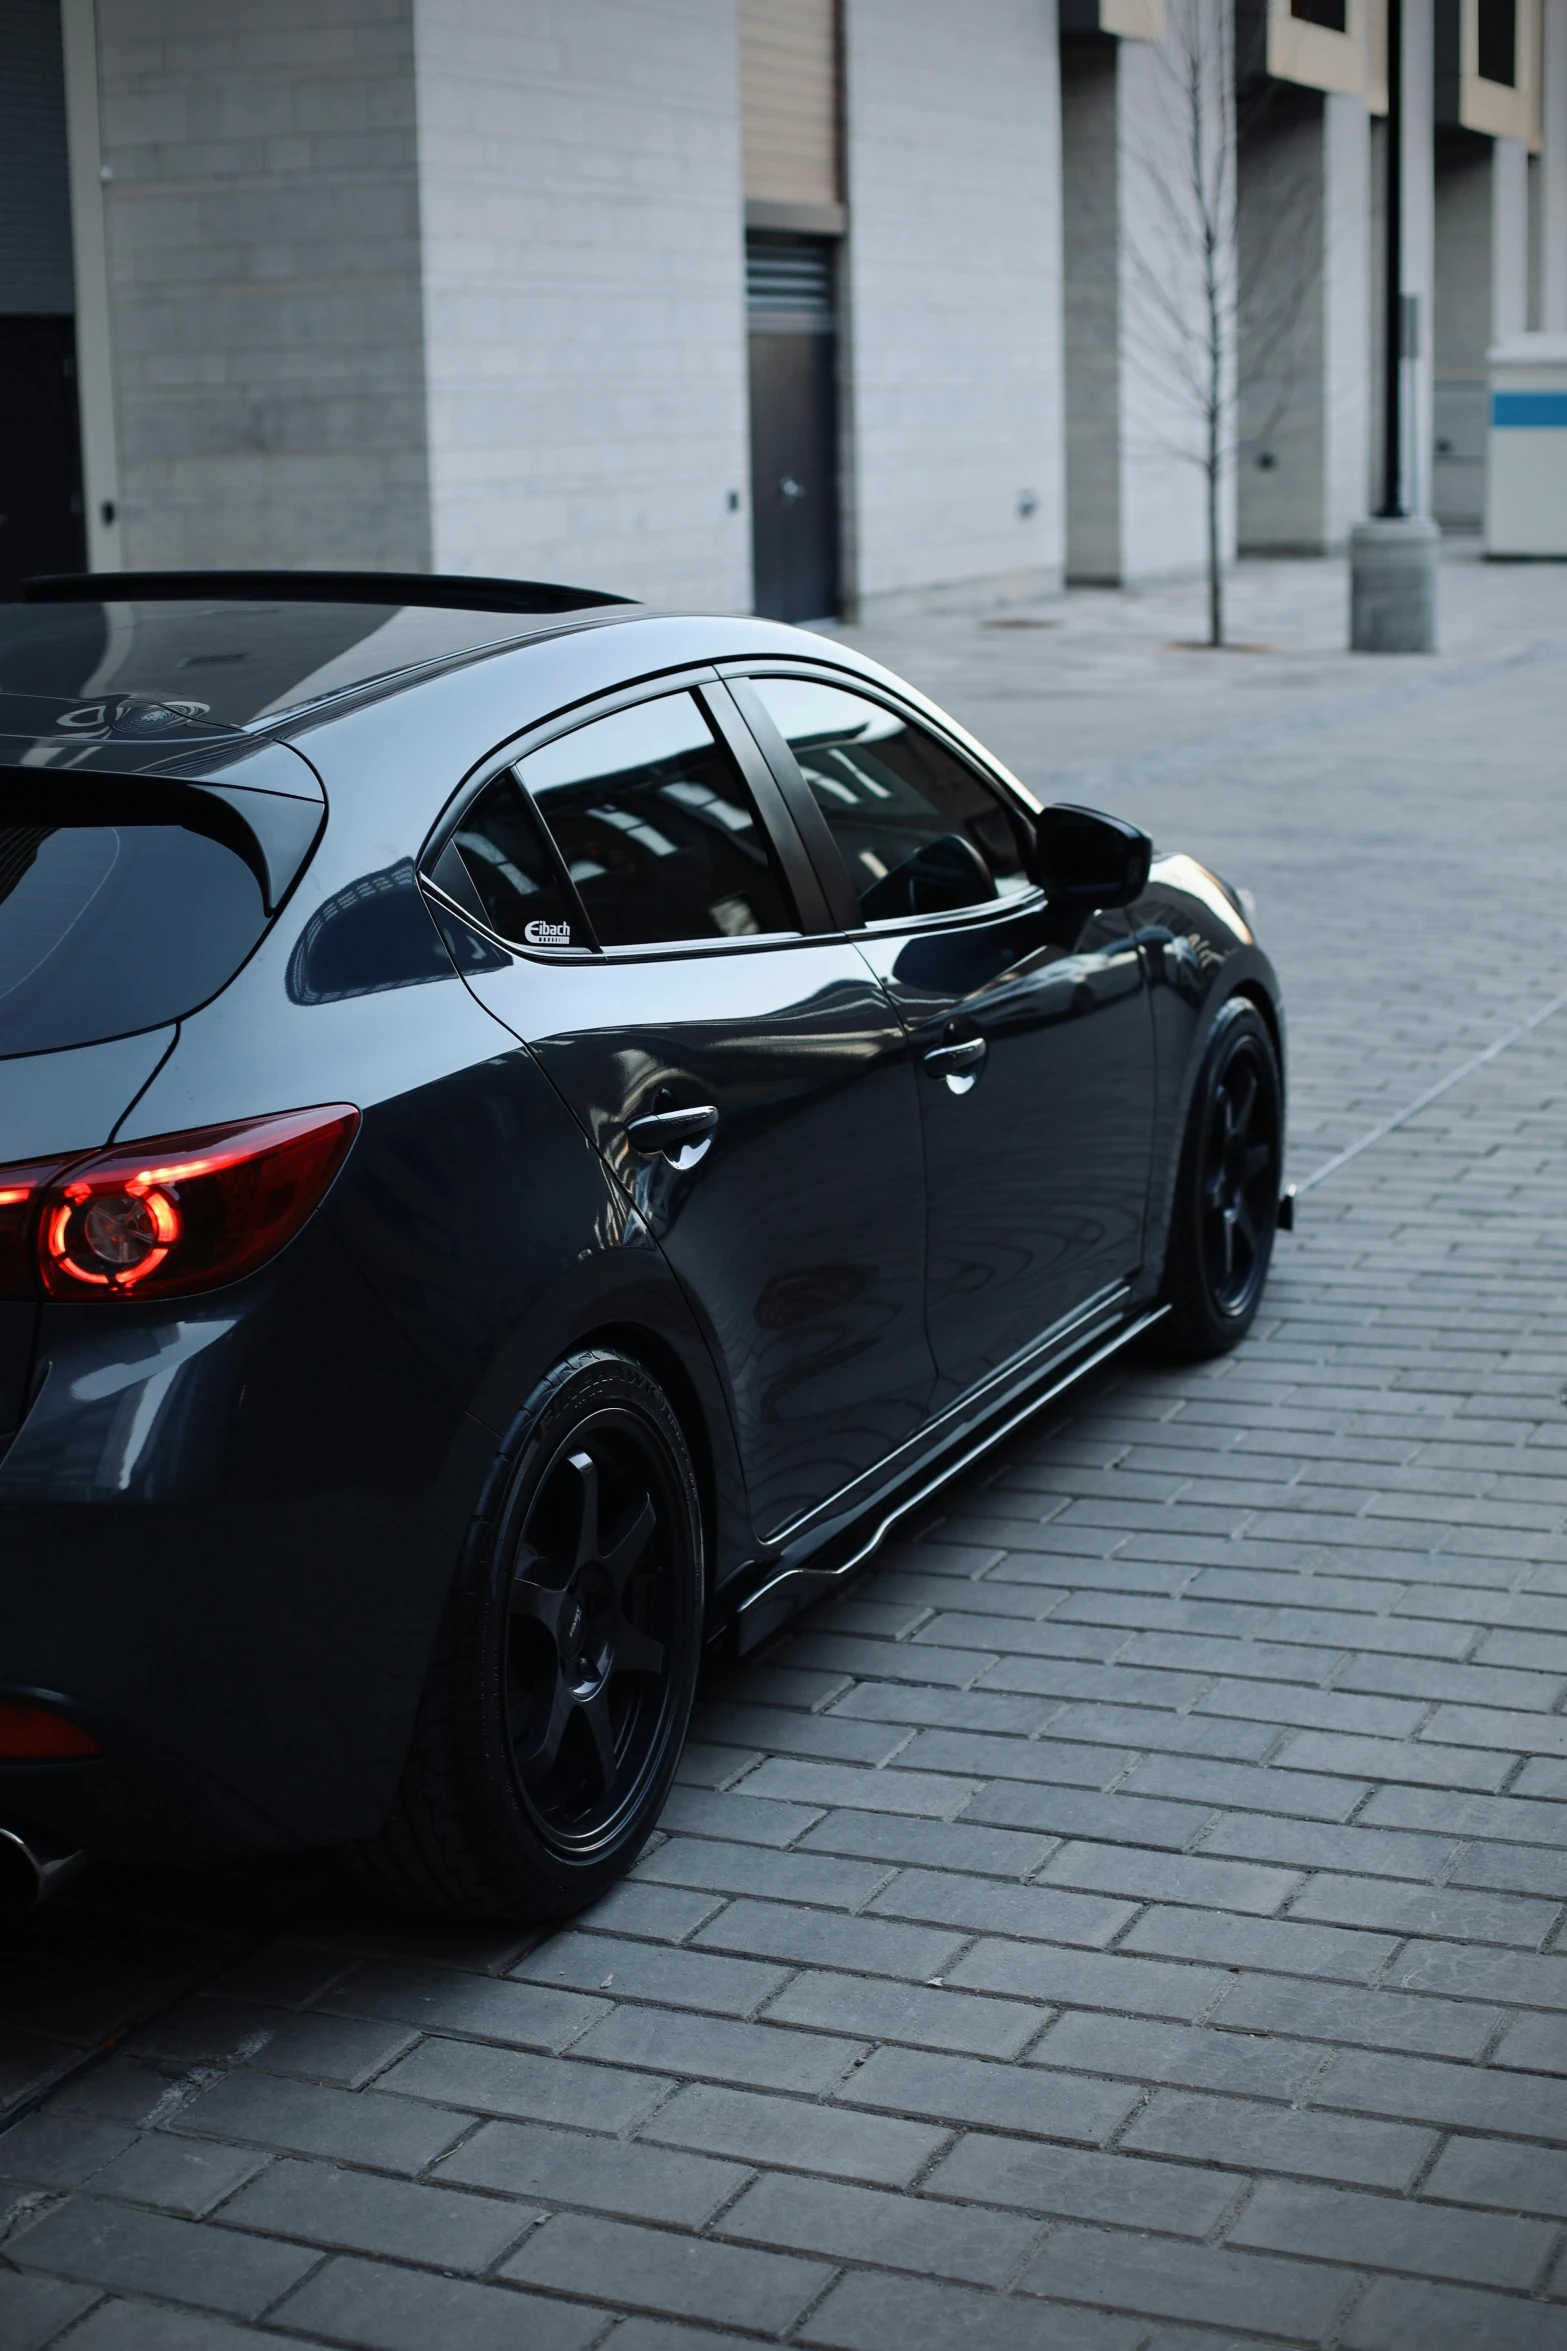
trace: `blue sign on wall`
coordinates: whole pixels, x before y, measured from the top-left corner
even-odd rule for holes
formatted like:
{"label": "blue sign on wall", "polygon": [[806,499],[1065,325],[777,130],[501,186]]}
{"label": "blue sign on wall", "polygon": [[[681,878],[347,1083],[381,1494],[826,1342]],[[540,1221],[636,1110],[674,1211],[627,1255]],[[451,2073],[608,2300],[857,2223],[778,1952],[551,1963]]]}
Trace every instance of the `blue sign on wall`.
{"label": "blue sign on wall", "polygon": [[1567,391],[1499,391],[1493,394],[1491,423],[1496,428],[1567,428]]}

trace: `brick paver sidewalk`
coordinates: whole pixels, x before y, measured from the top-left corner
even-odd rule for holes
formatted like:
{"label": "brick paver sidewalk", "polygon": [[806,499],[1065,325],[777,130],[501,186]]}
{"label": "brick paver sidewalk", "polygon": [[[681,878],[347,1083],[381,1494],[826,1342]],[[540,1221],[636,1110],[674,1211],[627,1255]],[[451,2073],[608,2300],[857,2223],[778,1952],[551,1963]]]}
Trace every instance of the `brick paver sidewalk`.
{"label": "brick paver sidewalk", "polygon": [[[1073,600],[1055,633],[921,622],[878,642],[1042,784],[1138,813],[1253,886],[1292,994],[1298,1177],[1505,1036],[1514,1040],[1313,1190],[1252,1342],[1216,1367],[1127,1366],[1009,1446],[842,1599],[711,1688],[661,1837],[624,1888],[572,1930],[544,1940],[387,1922],[323,1893],[226,1976],[212,1973],[244,1919],[193,1912],[132,1978],[140,1926],[92,1970],[90,1906],[55,1917],[68,1997],[24,1954],[0,2069],[80,2068],[0,2141],[0,2347],[232,2351],[264,2341],[470,2351],[702,2351],[777,2339],[843,2351],[1205,2351],[1273,2343],[1384,2351],[1561,2351],[1567,2331],[1567,1349],[1567,1008],[1515,1033],[1563,989],[1561,759],[1567,580],[1464,568],[1447,580],[1454,651],[1437,664],[1352,664],[1330,652],[1339,584],[1321,567],[1259,570],[1240,589],[1244,621],[1286,650],[1203,665],[1160,648],[1188,630],[1179,598]],[[185,1968],[208,1981],[95,2067],[79,2056]]]}

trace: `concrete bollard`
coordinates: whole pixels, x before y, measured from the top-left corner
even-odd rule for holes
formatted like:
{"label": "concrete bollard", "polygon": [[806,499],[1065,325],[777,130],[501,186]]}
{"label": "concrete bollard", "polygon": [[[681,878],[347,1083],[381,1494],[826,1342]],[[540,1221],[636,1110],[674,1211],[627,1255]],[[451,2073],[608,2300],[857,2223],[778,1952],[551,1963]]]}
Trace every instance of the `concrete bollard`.
{"label": "concrete bollard", "polygon": [[1387,653],[1431,653],[1436,643],[1436,564],[1441,532],[1436,524],[1427,517],[1374,518],[1355,524],[1351,534],[1351,650]]}

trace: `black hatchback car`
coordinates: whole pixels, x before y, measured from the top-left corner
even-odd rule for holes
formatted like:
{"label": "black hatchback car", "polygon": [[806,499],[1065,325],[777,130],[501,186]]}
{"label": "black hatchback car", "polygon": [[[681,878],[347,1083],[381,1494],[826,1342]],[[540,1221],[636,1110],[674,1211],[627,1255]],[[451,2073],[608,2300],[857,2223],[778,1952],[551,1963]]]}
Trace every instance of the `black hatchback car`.
{"label": "black hatchback car", "polygon": [[744,1650],[855,1567],[899,1515],[1071,1380],[1144,1331],[1197,1353],[1231,1346],[1254,1318],[1280,1206],[1283,1038],[1278,982],[1230,888],[1111,816],[1041,804],[938,709],[846,645],[759,620],[664,616],[602,596],[509,583],[319,575],[167,575],[39,583],[0,623],[0,1854],[23,1894],[71,1854],[204,1856],[351,1843],[399,1894],[476,1914],[558,1915],[600,1893],[653,1827],[679,1755],[704,1643],[725,1628]]}

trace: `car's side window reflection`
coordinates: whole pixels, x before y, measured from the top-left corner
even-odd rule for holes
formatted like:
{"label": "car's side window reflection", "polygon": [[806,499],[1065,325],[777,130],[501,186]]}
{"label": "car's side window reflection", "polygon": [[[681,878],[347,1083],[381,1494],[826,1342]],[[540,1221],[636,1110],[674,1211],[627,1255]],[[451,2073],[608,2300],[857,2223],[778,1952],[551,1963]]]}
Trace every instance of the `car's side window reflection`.
{"label": "car's side window reflection", "polygon": [[661,696],[576,729],[523,759],[516,770],[544,819],[598,945],[612,947],[788,932],[798,927],[760,815],[738,770],[688,693]]}
{"label": "car's side window reflection", "polygon": [[1029,887],[1018,827],[1000,799],[980,777],[940,741],[881,704],[819,681],[773,676],[750,681],[776,726],[789,744],[849,872],[866,922],[953,910],[1019,894]]}
{"label": "car's side window reflection", "polygon": [[455,902],[476,913],[502,938],[518,943],[570,947],[591,945],[539,820],[510,771],[495,780],[471,807],[431,871],[432,878]]}
{"label": "car's side window reflection", "polygon": [[447,895],[508,941],[535,946],[590,949],[793,932],[798,924],[765,829],[745,782],[689,693],[664,695],[587,724],[527,756],[492,782],[469,808],[428,873]]}

